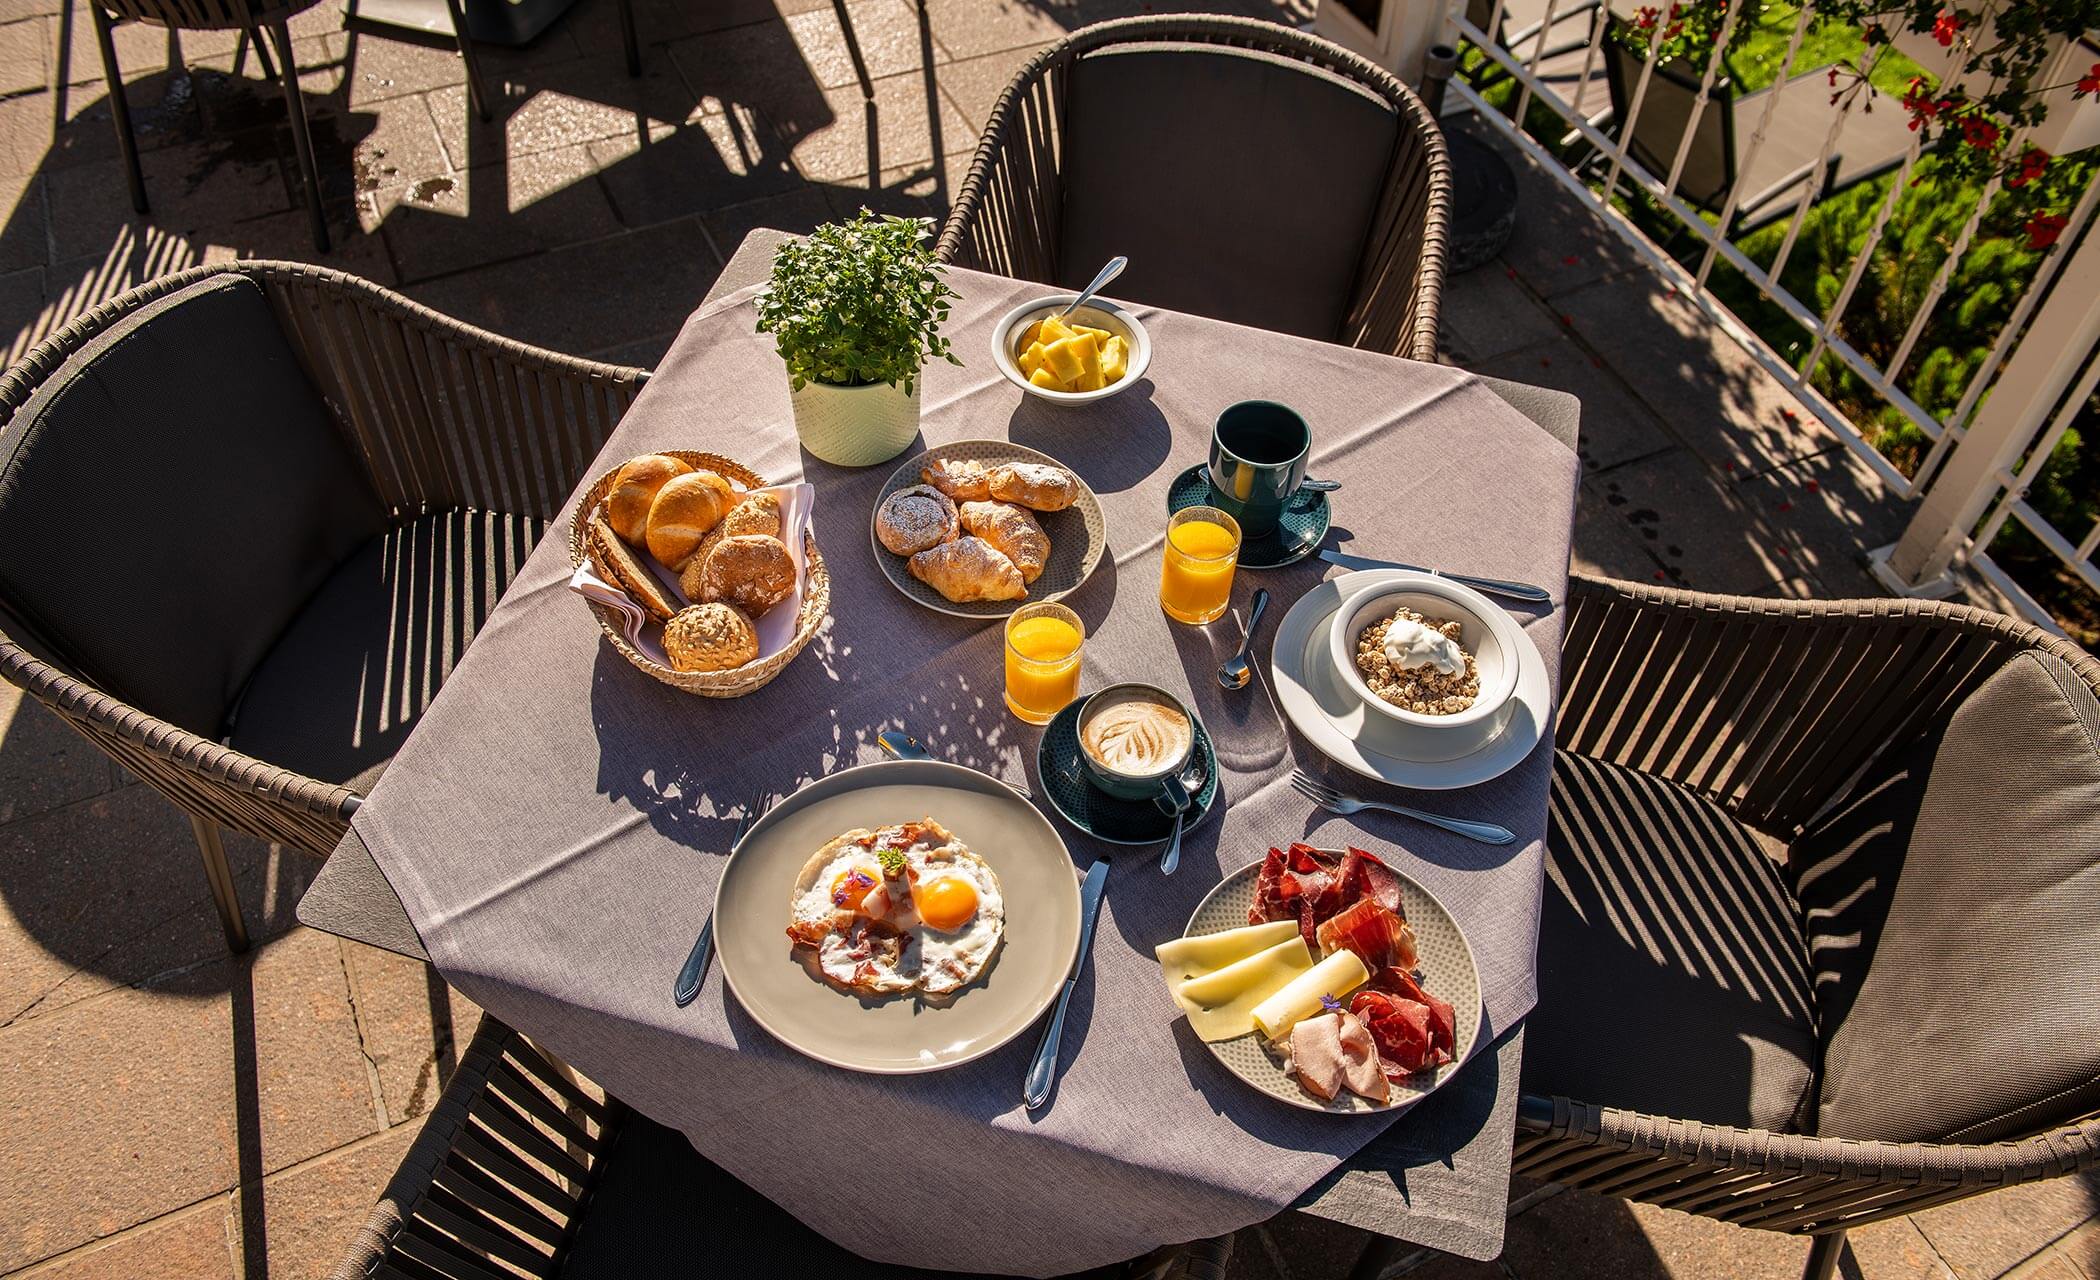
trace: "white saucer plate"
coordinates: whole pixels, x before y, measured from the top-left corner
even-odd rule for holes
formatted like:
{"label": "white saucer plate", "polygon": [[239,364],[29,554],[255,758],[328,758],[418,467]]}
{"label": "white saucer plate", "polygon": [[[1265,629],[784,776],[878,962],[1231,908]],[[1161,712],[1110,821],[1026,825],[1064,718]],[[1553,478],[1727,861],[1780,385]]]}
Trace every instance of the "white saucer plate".
{"label": "white saucer plate", "polygon": [[1501,775],[1527,757],[1552,723],[1551,689],[1542,655],[1520,627],[1519,673],[1510,720],[1499,735],[1477,751],[1452,760],[1424,761],[1407,758],[1404,732],[1368,710],[1333,668],[1328,639],[1329,621],[1348,595],[1376,583],[1421,581],[1429,575],[1378,568],[1348,573],[1318,585],[1297,601],[1278,624],[1271,663],[1272,684],[1288,718],[1326,756],[1363,776],[1398,786],[1432,791],[1473,786]]}

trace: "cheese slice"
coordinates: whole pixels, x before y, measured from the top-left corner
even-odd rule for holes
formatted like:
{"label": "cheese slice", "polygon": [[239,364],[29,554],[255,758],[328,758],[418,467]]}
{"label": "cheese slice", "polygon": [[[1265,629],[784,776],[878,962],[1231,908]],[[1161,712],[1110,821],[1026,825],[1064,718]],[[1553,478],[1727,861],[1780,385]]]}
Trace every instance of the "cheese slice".
{"label": "cheese slice", "polygon": [[1159,945],[1155,951],[1170,989],[1178,988],[1184,981],[1221,968],[1271,947],[1301,932],[1296,920],[1283,920],[1173,939]]}
{"label": "cheese slice", "polygon": [[1250,1015],[1253,1026],[1273,1041],[1283,1038],[1298,1021],[1321,1011],[1323,997],[1342,997],[1367,981],[1370,975],[1362,960],[1351,951],[1341,950],[1326,957],[1253,1008]]}
{"label": "cheese slice", "polygon": [[1232,1039],[1254,1031],[1253,1012],[1262,1003],[1313,967],[1312,955],[1300,935],[1295,934],[1286,941],[1210,973],[1190,979],[1174,990],[1175,999],[1185,1009],[1191,1029],[1206,1042]]}

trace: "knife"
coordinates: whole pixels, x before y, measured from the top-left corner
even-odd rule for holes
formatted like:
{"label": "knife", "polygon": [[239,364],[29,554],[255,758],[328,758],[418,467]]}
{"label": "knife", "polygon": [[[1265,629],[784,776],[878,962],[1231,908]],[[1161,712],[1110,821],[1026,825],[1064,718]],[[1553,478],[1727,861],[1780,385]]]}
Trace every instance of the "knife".
{"label": "knife", "polygon": [[1088,868],[1081,891],[1081,935],[1072,973],[1058,995],[1051,1018],[1036,1051],[1025,1080],[1024,1099],[1028,1111],[1037,1110],[1047,1102],[1056,1079],[1062,1033],[1067,1007],[1089,955],[1110,866],[1105,860],[1097,860]]}
{"label": "knife", "polygon": [[1550,594],[1543,588],[1525,583],[1454,573],[1402,562],[1365,557],[1330,549],[1323,549],[1318,553],[1323,560],[1350,569],[1393,569],[1423,573],[1446,578],[1485,592],[1534,603],[1550,603]]}
{"label": "knife", "polygon": [[[674,1005],[683,1009],[697,997],[713,951],[712,926],[711,908],[675,981],[674,988]],[[759,805],[759,797],[754,797],[753,801],[746,807],[731,845],[732,851],[743,838]]]}

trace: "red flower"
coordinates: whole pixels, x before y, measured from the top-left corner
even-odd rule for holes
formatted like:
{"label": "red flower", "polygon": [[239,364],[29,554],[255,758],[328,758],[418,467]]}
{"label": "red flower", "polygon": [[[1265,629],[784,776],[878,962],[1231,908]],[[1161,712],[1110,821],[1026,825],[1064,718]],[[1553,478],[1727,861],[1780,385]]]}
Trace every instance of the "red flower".
{"label": "red flower", "polygon": [[2067,224],[2067,218],[2057,214],[2037,214],[2030,217],[2024,226],[2028,234],[2028,248],[2036,250],[2046,249],[2056,244]]}
{"label": "red flower", "polygon": [[2091,94],[2100,94],[2100,62],[2095,62],[2088,73],[2077,82],[2074,89],[2074,97],[2080,97]]}
{"label": "red flower", "polygon": [[2049,153],[2040,148],[2029,146],[2021,154],[2018,172],[2009,175],[2005,180],[2006,187],[2017,189],[2042,176],[2051,158]]}
{"label": "red flower", "polygon": [[1997,144],[2001,133],[1995,124],[1975,116],[1970,116],[1962,122],[1964,139],[1969,145],[1981,149],[1987,149]]}
{"label": "red flower", "polygon": [[1943,47],[1950,47],[1962,26],[1962,20],[1956,12],[1950,9],[1941,11],[1934,24],[1933,31],[1934,39]]}
{"label": "red flower", "polygon": [[1645,31],[1652,30],[1656,25],[1660,16],[1660,10],[1654,6],[1642,6],[1637,12],[1634,25],[1639,29]]}

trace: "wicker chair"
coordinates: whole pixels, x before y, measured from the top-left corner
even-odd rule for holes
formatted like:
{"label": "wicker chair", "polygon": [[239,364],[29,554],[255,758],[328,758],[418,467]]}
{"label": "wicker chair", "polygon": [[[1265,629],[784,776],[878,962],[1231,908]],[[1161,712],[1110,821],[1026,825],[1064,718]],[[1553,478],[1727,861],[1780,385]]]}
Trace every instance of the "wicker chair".
{"label": "wicker chair", "polygon": [[[316,251],[328,252],[330,242],[320,198],[317,168],[288,26],[288,20],[321,0],[147,0],[89,0],[120,150],[124,159],[134,211],[148,213],[148,200],[122,76],[117,60],[112,33],[113,21],[135,20],[173,30],[238,30],[242,52],[252,43],[266,75],[279,80],[286,104]],[[491,118],[460,0],[445,0],[464,65],[470,101],[483,121]],[[262,38],[266,31],[277,52],[274,63]],[[634,65],[633,43],[629,40],[630,66]]]}
{"label": "wicker chair", "polygon": [[[0,377],[0,672],[190,816],[230,946],[248,943],[219,835],[222,826],[325,857],[347,829],[348,817],[647,377],[645,371],[575,359],[487,334],[346,273],[294,263],[244,261],[172,274],[108,301],[64,327]],[[229,472],[249,477],[229,493]]]}
{"label": "wicker chair", "polygon": [[1417,97],[1388,72],[1324,39],[1270,23],[1224,16],[1176,15],[1119,19],[1080,29],[1029,60],[997,101],[938,243],[943,261],[1073,288],[1110,256],[1127,253],[1132,264],[1115,292],[1136,300],[1422,360],[1434,360],[1451,183],[1443,135]]}
{"label": "wicker chair", "polygon": [[[1838,909],[1824,906],[1853,879],[1818,886],[1803,877],[1843,863],[1807,851],[1812,843],[1862,857],[1882,830],[1912,840],[1900,811],[1920,812],[1895,761],[1922,760],[1917,787],[1972,786],[1988,794],[2011,785],[1996,777],[1948,779],[1946,747],[1980,703],[2039,718],[2041,701],[1990,704],[1986,681],[2050,670],[2070,712],[2068,738],[2042,739],[2048,761],[2071,757],[2081,792],[2033,781],[2074,816],[2092,792],[2090,753],[2061,746],[2100,739],[2100,715],[2077,686],[2100,693],[2100,663],[2067,641],[2001,615],[1945,604],[1883,600],[1800,602],[1726,597],[1579,578],[1572,583],[1562,673],[1548,913],[1541,927],[1541,1002],[1528,1024],[1515,1173],[1813,1239],[1808,1276],[1831,1275],[1849,1229],[1984,1191],[2100,1167],[2100,1120],[2090,1080],[2060,1091],[2035,1079],[2034,1041],[2010,1057],[2007,1022],[1976,1024],[1976,1075],[2014,1093],[1989,1122],[1966,1126],[1976,1139],[1879,1141],[1857,1120],[1831,1124],[1832,1068],[1841,1012],[1848,963],[1876,982],[1885,957],[1914,958],[1917,943],[1900,932],[1914,917],[1867,919],[1908,888],[1858,880]],[[1654,1077],[1704,1075],[1743,1091],[1726,1053],[1693,1053],[1658,1068],[1646,1049],[1699,1034],[1693,996],[1647,1003],[1660,1027],[1623,1039],[1624,1023],[1582,1003],[1569,986],[1613,984],[1623,955],[1644,955],[1627,937],[1666,877],[1695,882],[1733,849],[1738,861],[1770,867],[1729,881],[1740,898],[1770,897],[1796,908],[1788,926],[1809,935],[1798,948],[1809,1051],[1798,1067],[1799,1124],[1757,1126],[1738,1115],[1654,1114],[1610,1104],[1702,1085]],[[1751,950],[1710,899],[1711,916],[1645,914],[1656,948],[1710,946],[1709,979]],[[2052,919],[2018,918],[2013,927],[2084,947],[2094,928],[2089,907]],[[2048,839],[2024,845],[2030,857],[2052,843],[2086,867],[2100,867],[2089,825],[2066,829],[2056,817]],[[1625,888],[1578,921],[1555,904],[1590,900],[1567,882],[1600,883],[1611,875]],[[1903,1072],[1922,1069],[1910,1046],[1874,1032],[1864,1051]],[[1889,1096],[1884,1103],[1933,1123],[1956,1093],[1925,1088],[1925,1098]],[[1640,843],[1641,826],[1674,830],[1676,844],[1646,862],[1612,853]],[[1586,1075],[1574,1055],[1589,1055],[1588,1079],[1615,1098],[1557,1096],[1563,1077]],[[1747,980],[1706,982],[1700,1000],[1758,985],[1758,960],[1738,965]],[[1681,994],[1700,959],[1681,955],[1667,967]],[[2021,751],[2020,733],[1986,735],[1990,753]],[[1862,927],[1865,947],[1825,946],[1836,931]],[[1992,865],[1993,849],[1976,847],[1974,866]],[[2050,981],[2088,991],[2074,972]],[[1966,910],[1982,897],[1954,887]],[[1743,889],[1762,874],[1770,893]],[[1904,1003],[1898,1019],[1929,1015]],[[1850,1127],[1849,1137],[1809,1136]]]}
{"label": "wicker chair", "polygon": [[[693,1151],[684,1137],[595,1092],[494,1017],[484,1016],[458,1067],[347,1255],[333,1272],[335,1280],[441,1275],[452,1280],[511,1280],[515,1277],[750,1276],[851,1276],[890,1280],[948,1275],[867,1262],[830,1243]],[[1223,1280],[1231,1250],[1231,1237],[1163,1249],[1125,1266],[1087,1272],[1087,1280]]]}

